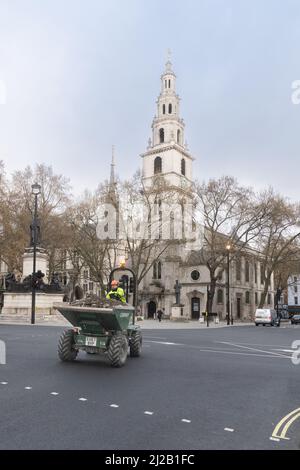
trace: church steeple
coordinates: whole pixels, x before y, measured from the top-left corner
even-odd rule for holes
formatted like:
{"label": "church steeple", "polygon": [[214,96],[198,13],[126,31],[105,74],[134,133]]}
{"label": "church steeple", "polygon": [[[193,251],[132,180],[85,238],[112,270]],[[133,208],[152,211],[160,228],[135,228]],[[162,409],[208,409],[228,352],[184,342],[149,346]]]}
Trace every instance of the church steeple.
{"label": "church steeple", "polygon": [[164,70],[161,76],[161,90],[156,102],[157,106],[157,112],[152,123],[152,139],[149,140],[146,152],[142,154],[143,160],[143,174],[144,180],[147,185],[151,185],[153,177],[160,175],[174,187],[178,187],[182,188],[190,185],[192,181],[192,163],[193,159],[187,148],[184,135],[185,125],[183,120],[180,116],[180,99],[176,91],[176,76],[173,69],[169,54]]}
{"label": "church steeple", "polygon": [[115,184],[115,156],[114,151],[115,153],[114,145],[112,145],[112,153],[111,162],[110,179],[110,187],[113,188]]}
{"label": "church steeple", "polygon": [[154,146],[166,143],[175,143],[183,147],[184,145],[184,121],[180,117],[179,113],[180,109],[180,99],[176,92],[176,76],[172,68],[172,64],[169,55],[165,65],[165,69],[161,77],[161,91],[156,103],[157,103],[157,114],[154,118],[152,125],[152,129],[153,133],[152,138],[153,147]]}

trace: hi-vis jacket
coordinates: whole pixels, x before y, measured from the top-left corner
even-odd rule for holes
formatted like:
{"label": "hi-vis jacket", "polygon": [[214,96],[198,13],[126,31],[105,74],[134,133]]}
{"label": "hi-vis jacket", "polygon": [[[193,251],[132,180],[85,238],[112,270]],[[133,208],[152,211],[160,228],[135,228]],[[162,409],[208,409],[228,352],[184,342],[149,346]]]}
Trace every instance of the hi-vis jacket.
{"label": "hi-vis jacket", "polygon": [[107,299],[113,299],[123,301],[121,302],[126,303],[126,300],[124,291],[122,288],[118,287],[118,288],[114,290],[112,288],[110,291],[106,296]]}

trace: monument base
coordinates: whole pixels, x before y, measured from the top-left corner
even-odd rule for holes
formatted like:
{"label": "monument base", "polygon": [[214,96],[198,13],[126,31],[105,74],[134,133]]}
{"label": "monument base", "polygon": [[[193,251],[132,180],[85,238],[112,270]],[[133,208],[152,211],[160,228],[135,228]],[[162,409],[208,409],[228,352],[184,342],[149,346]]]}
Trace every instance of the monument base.
{"label": "monument base", "polygon": [[[45,274],[45,277],[43,278],[44,282],[47,282],[48,259],[48,254],[47,256],[46,250],[40,247],[36,247],[36,272],[39,270]],[[33,251],[33,247],[28,247],[23,255],[23,278],[24,278],[32,274],[33,268],[33,258],[34,254]]]}
{"label": "monument base", "polygon": [[170,320],[175,321],[187,322],[188,320],[183,314],[183,309],[184,305],[173,305],[171,309],[171,313]]}
{"label": "monument base", "polygon": [[[31,307],[32,297],[31,292],[25,293],[18,293],[4,292],[4,298],[3,307],[1,311],[1,315],[20,315],[24,317],[28,316],[29,318],[31,315]],[[60,292],[56,293],[51,293],[36,292],[36,316],[43,315],[54,315],[59,313],[53,306],[53,304],[59,302],[59,303],[63,301],[64,293]]]}

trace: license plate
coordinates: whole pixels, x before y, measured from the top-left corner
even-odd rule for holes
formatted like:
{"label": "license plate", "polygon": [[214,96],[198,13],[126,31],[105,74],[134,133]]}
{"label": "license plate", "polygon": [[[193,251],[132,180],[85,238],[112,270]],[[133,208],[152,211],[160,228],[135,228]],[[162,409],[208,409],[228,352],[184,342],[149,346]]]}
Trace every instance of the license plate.
{"label": "license plate", "polygon": [[87,346],[97,346],[97,338],[93,337],[86,337],[85,344]]}

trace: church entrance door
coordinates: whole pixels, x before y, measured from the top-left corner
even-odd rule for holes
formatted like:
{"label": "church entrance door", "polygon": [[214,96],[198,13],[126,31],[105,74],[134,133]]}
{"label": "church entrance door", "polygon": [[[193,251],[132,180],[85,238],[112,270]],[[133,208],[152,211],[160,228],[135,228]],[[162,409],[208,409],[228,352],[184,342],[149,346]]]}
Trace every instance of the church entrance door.
{"label": "church entrance door", "polygon": [[148,318],[154,318],[156,311],[156,302],[152,301],[151,300],[148,304]]}
{"label": "church entrance door", "polygon": [[191,318],[195,320],[199,320],[200,314],[200,299],[197,297],[193,297],[191,300]]}

